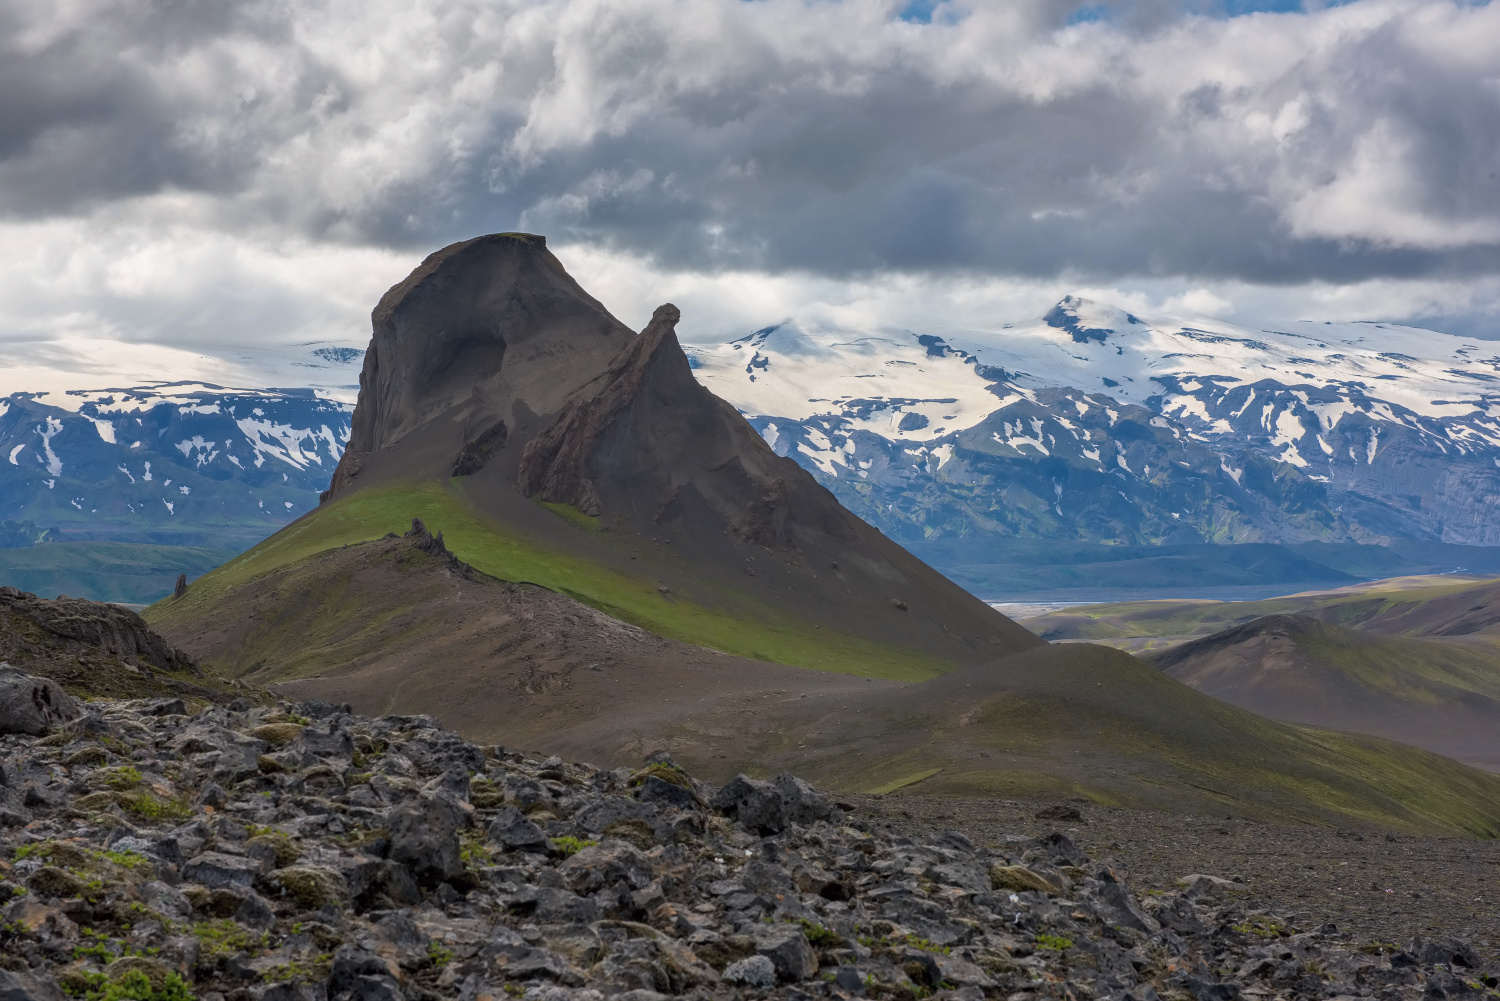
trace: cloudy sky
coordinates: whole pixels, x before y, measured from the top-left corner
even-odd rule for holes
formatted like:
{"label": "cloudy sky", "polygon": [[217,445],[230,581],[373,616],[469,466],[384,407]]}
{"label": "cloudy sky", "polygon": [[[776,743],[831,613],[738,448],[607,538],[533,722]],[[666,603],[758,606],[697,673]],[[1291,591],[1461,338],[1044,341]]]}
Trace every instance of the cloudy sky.
{"label": "cloudy sky", "polygon": [[54,378],[92,386],[172,376],[251,382],[289,378],[266,358],[299,358],[309,341],[364,346],[372,303],[427,253],[451,241],[505,229],[542,233],[572,272],[626,322],[638,327],[660,301],[678,302],[687,339],[714,340],[788,317],[846,326],[989,327],[1037,315],[1066,292],[1253,323],[1292,318],[1392,319],[1500,337],[1500,3],[1363,0],[1331,7],[1159,0],[1084,6],[1072,0],[297,0],[0,0],[0,393]]}

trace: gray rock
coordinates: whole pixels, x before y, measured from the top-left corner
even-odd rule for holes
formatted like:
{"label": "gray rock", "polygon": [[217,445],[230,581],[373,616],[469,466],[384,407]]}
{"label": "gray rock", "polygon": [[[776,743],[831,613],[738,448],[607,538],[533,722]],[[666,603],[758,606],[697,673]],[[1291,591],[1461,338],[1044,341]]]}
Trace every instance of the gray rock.
{"label": "gray rock", "polygon": [[503,807],[490,823],[488,830],[489,837],[508,848],[541,852],[547,850],[548,840],[546,835],[538,826],[523,815],[515,807]]}
{"label": "gray rock", "polygon": [[406,867],[420,885],[432,886],[451,879],[463,872],[458,831],[468,816],[453,798],[443,795],[423,795],[410,798],[392,809],[387,824],[390,840],[390,858]]}
{"label": "gray rock", "polygon": [[864,979],[855,966],[840,966],[834,977],[834,985],[839,989],[854,996],[862,996],[864,992]]}
{"label": "gray rock", "polygon": [[55,980],[48,974],[34,971],[23,973],[0,969],[0,1001],[66,1001],[65,997]]}
{"label": "gray rock", "polygon": [[566,889],[551,887],[526,887],[518,894],[509,899],[508,909],[519,916],[528,918],[544,925],[585,924],[597,921],[602,917],[599,904],[591,898],[578,895]]}
{"label": "gray rock", "polygon": [[746,829],[763,835],[778,833],[785,828],[786,822],[781,796],[771,783],[751,779],[741,773],[720,789],[713,798],[711,806],[742,824]]}
{"label": "gray rock", "polygon": [[76,719],[82,714],[77,702],[52,679],[34,677],[12,667],[8,663],[0,662],[0,734],[23,734],[38,736],[46,733],[50,726]]}
{"label": "gray rock", "polygon": [[306,726],[286,749],[299,758],[299,767],[308,767],[320,760],[345,764],[350,761],[354,752],[352,736],[334,720],[325,723]]}
{"label": "gray rock", "polygon": [[702,809],[703,803],[693,790],[667,781],[655,775],[648,775],[638,788],[636,794],[640,802],[655,804],[666,808],[684,810]]}
{"label": "gray rock", "polygon": [[1084,893],[1093,904],[1101,921],[1110,926],[1129,928],[1150,934],[1160,930],[1160,924],[1146,913],[1132,895],[1119,883],[1111,878],[1103,881],[1091,881]]}
{"label": "gray rock", "polygon": [[842,822],[843,815],[825,795],[803,780],[788,773],[781,773],[771,782],[782,801],[785,822],[794,824],[809,825],[819,821]]}
{"label": "gray rock", "polygon": [[153,881],[145,884],[141,889],[141,897],[146,906],[169,918],[183,921],[191,917],[192,905],[183,894],[174,888],[160,881]]}
{"label": "gray rock", "polygon": [[757,954],[767,959],[773,964],[777,977],[783,981],[792,982],[804,980],[814,975],[818,968],[817,959],[800,926],[791,924],[758,925],[752,935]]}
{"label": "gray rock", "polygon": [[328,985],[329,999],[344,999],[348,1001],[406,1001],[398,983],[399,966],[367,949],[353,945],[345,945],[340,947],[335,955]]}
{"label": "gray rock", "polygon": [[796,888],[792,876],[781,866],[756,859],[746,863],[739,873],[738,882],[747,889],[765,896],[794,892]]}
{"label": "gray rock", "polygon": [[183,867],[182,875],[186,881],[203,885],[212,889],[227,888],[248,889],[263,870],[262,862],[256,859],[210,851],[189,860]]}
{"label": "gray rock", "polygon": [[572,820],[578,827],[595,834],[601,833],[619,820],[639,820],[654,825],[659,813],[655,805],[617,797],[603,797],[580,808],[574,813]]}
{"label": "gray rock", "polygon": [[253,988],[250,993],[253,1001],[326,1001],[327,997],[326,988],[321,984],[314,985],[292,981],[286,981]]}
{"label": "gray rock", "polygon": [[1461,940],[1451,937],[1443,937],[1425,941],[1419,937],[1413,940],[1407,951],[1416,957],[1419,962],[1424,965],[1442,964],[1451,967],[1476,968],[1480,963],[1476,952],[1471,946]]}
{"label": "gray rock", "polygon": [[634,846],[625,841],[610,839],[581,850],[560,867],[559,872],[576,893],[589,894],[624,881],[631,889],[641,890],[652,882],[653,876],[650,861]]}
{"label": "gray rock", "polygon": [[769,990],[775,986],[777,978],[777,970],[772,960],[766,956],[757,954],[731,963],[725,968],[723,976],[726,981]]}
{"label": "gray rock", "polygon": [[787,773],[783,773],[771,782],[753,780],[743,774],[738,775],[715,794],[711,803],[714,808],[740,822],[748,830],[765,835],[778,833],[791,824],[810,824],[822,820],[841,822],[843,815],[823,794],[807,783]]}

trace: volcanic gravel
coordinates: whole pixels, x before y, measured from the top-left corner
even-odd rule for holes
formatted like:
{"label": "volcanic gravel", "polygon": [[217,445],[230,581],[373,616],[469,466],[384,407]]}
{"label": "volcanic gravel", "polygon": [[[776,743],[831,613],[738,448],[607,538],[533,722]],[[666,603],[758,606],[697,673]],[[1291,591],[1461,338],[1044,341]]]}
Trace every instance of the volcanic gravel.
{"label": "volcanic gravel", "polygon": [[[1499,982],[1470,944],[1448,934],[1375,944],[1313,918],[1309,906],[1258,899],[1261,887],[1218,876],[1163,838],[1098,815],[1074,822],[1065,803],[1044,822],[986,807],[875,799],[842,805],[788,774],[767,782],[739,777],[716,789],[659,756],[639,769],[607,770],[464,740],[426,716],[358,717],[326,704],[191,706],[180,700],[70,704],[49,694],[45,734],[0,736],[0,997],[13,1001],[289,1001],[504,1001],[802,998],[1003,998],[1009,1001],[1232,1001],[1238,997],[1430,999],[1494,995]],[[1153,851],[1129,868],[1135,838],[1155,839]],[[1152,861],[1171,851],[1181,866]],[[1092,858],[1083,846],[1108,838]]]}
{"label": "volcanic gravel", "polygon": [[[1343,830],[1314,825],[1277,824],[1231,818],[1208,818],[1050,801],[954,800],[914,796],[895,798],[858,797],[861,813],[878,827],[917,837],[952,828],[963,830],[978,844],[996,843],[1008,834],[1038,835],[1060,829],[1096,858],[1108,858],[1138,892],[1169,887],[1187,873],[1206,873],[1245,882],[1251,899],[1308,928],[1331,923],[1359,944],[1404,943],[1414,936],[1457,936],[1471,943],[1492,964],[1500,955],[1500,841],[1406,835],[1377,830]],[[1037,818],[1036,813],[1050,809],[1075,811],[1079,820],[1062,821]]]}

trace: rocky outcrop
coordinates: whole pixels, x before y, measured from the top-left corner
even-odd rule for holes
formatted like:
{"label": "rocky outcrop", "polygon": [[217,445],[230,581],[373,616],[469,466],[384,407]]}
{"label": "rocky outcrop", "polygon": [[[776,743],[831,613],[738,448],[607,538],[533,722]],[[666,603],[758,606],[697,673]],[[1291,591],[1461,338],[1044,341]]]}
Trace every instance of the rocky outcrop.
{"label": "rocky outcrop", "polygon": [[163,638],[135,613],[118,605],[60,596],[54,601],[11,587],[0,587],[0,659],[23,671],[48,678],[74,693],[109,696],[136,696],[180,694],[211,698],[221,697],[214,680],[207,679],[194,659]]}
{"label": "rocky outcrop", "polygon": [[555,412],[569,392],[599,373],[609,359],[632,334],[579,286],[546,247],[545,237],[515,233],[490,235],[452,245],[429,256],[419,267],[382,297],[372,314],[373,334],[364,362],[350,439],[324,499],[340,495],[366,470],[372,457],[437,419],[452,442],[438,458],[454,476],[476,472],[508,435],[508,425],[519,417]]}
{"label": "rocky outcrop", "polygon": [[[360,717],[310,703],[183,714],[181,704],[95,701],[51,737],[0,736],[0,851],[8,859],[0,885],[6,953],[0,988],[5,997],[242,998],[248,1001],[554,999],[912,998],[1174,998],[1480,997],[1496,982],[1473,946],[1445,936],[1370,949],[1329,925],[1310,930],[1257,902],[1244,885],[1196,874],[1179,886],[1138,898],[1112,861],[1094,861],[1062,833],[979,846],[957,831],[913,839],[841,814],[823,794],[788,775],[769,784],[736,778],[725,796],[659,756],[643,771],[610,770],[466,742],[425,717]],[[230,780],[220,766],[224,747],[262,745],[254,769]],[[693,793],[678,804],[650,800],[643,773]],[[779,809],[775,833],[751,830],[737,813]],[[296,734],[275,750],[259,737]],[[702,804],[726,802],[730,815]]]}
{"label": "rocky outcrop", "polygon": [[526,444],[518,469],[518,487],[524,495],[574,506],[588,515],[623,514],[658,525],[684,520],[711,520],[714,528],[745,542],[772,549],[797,549],[800,532],[852,542],[858,539],[857,520],[793,461],[777,455],[734,408],[697,383],[674,331],[681,313],[668,303],[658,308],[642,333],[620,351],[603,374],[577,391],[551,425]]}

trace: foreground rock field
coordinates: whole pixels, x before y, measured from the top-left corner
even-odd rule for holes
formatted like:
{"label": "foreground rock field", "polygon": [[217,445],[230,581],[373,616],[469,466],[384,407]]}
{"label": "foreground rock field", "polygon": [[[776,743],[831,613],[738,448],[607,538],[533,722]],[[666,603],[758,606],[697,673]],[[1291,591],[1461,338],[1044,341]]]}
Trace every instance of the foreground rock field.
{"label": "foreground rock field", "polygon": [[791,776],[710,787],[663,759],[615,772],[468,742],[425,717],[360,718],[325,704],[191,706],[179,700],[75,703],[49,689],[41,733],[0,737],[0,908],[0,1001],[80,997],[92,1001],[390,1001],[695,997],[959,997],[1229,1001],[1237,997],[1495,997],[1497,981],[1465,943],[1451,939],[1358,947],[1333,928],[1304,928],[1251,903],[1244,886],[1204,874],[1138,898],[1109,862],[1092,860],[1062,833],[977,844],[955,831],[914,840],[889,833]]}

